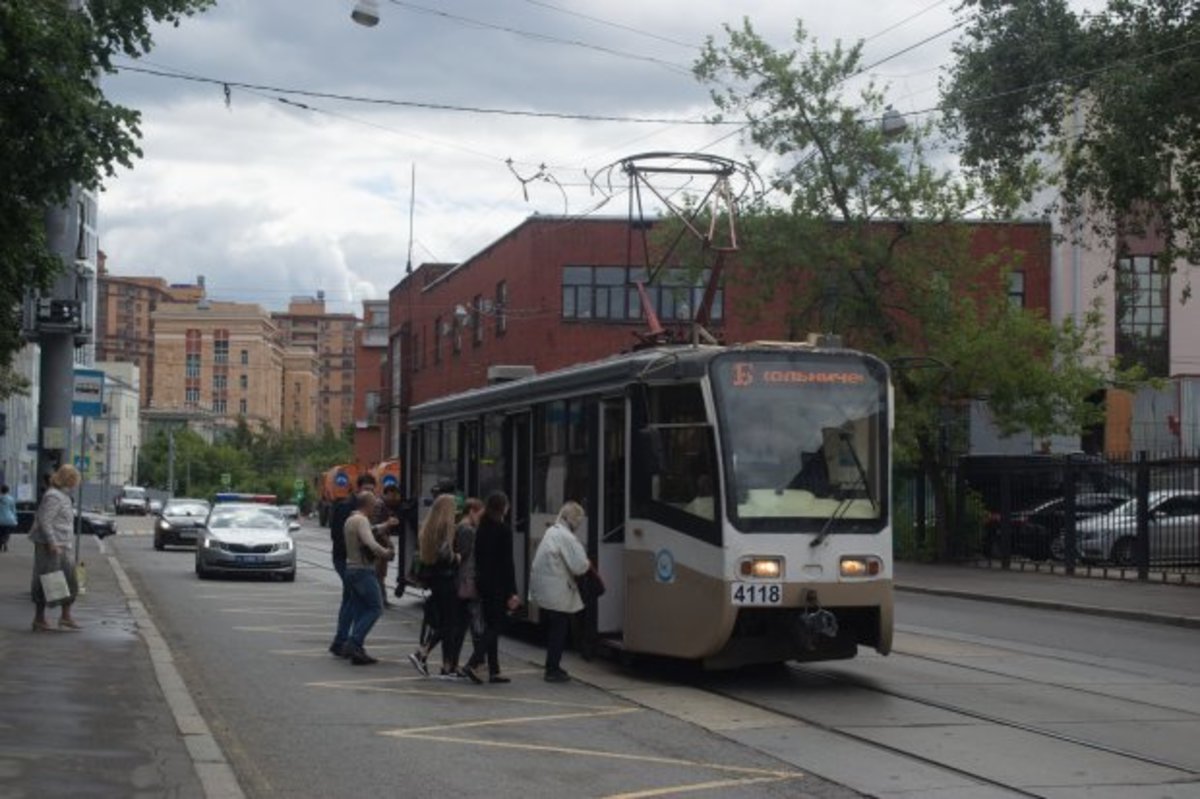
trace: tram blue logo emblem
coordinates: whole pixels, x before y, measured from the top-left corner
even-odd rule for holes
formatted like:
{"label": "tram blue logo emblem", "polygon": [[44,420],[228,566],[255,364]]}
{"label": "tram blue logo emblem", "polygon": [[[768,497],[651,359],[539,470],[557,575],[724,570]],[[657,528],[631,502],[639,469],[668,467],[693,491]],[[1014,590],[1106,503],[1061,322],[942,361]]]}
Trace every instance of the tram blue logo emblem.
{"label": "tram blue logo emblem", "polygon": [[348,487],[350,483],[348,475],[344,472],[340,472],[335,475],[334,481],[336,485],[341,488]]}
{"label": "tram blue logo emblem", "polygon": [[382,483],[384,487],[393,487],[398,486],[398,482],[397,478],[393,475],[384,475]]}
{"label": "tram blue logo emblem", "polygon": [[675,561],[671,552],[666,549],[660,549],[655,556],[655,578],[657,582],[664,583],[670,583],[674,581],[675,577]]}

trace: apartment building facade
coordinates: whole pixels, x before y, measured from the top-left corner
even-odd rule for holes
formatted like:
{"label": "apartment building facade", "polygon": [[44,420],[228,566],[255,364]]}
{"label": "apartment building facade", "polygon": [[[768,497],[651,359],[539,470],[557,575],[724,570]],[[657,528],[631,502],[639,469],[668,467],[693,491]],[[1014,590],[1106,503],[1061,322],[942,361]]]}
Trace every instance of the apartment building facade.
{"label": "apartment building facade", "polygon": [[240,416],[254,424],[280,430],[283,420],[284,349],[280,346],[278,330],[269,313],[256,304],[201,301],[193,304],[169,303],[160,305],[152,314],[154,329],[153,347],[155,363],[151,410],[205,411],[224,426],[232,426]]}
{"label": "apartment building facade", "polygon": [[327,311],[323,292],[318,292],[315,297],[293,297],[286,312],[276,312],[271,315],[278,330],[281,345],[285,348],[309,348],[316,352],[319,364],[319,379],[317,413],[317,430],[322,431],[328,428],[339,434],[354,423],[354,361],[355,351],[354,336],[358,319],[352,314],[332,313]]}
{"label": "apartment building facade", "polygon": [[155,363],[154,340],[154,313],[162,303],[196,303],[205,298],[204,277],[199,277],[196,284],[170,284],[162,278],[154,277],[113,275],[107,271],[105,254],[101,252],[98,257],[99,268],[97,291],[95,339],[96,357],[99,361],[131,363],[138,367],[141,376],[140,407],[150,407],[153,398]]}
{"label": "apartment building facade", "polygon": [[386,393],[384,389],[387,380],[386,367],[388,356],[389,318],[387,299],[363,301],[363,318],[355,333],[354,449],[356,462],[362,465],[372,465],[386,458],[384,433],[386,426]]}

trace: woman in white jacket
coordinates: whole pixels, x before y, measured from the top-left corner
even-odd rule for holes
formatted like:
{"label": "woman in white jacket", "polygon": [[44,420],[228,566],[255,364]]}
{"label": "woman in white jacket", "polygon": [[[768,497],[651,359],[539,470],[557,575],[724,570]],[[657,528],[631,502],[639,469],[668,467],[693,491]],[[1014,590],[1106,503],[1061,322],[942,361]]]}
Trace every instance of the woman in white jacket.
{"label": "woman in white jacket", "polygon": [[576,502],[567,502],[561,508],[556,521],[546,532],[537,550],[531,566],[531,595],[545,621],[547,629],[547,648],[544,679],[549,682],[566,682],[569,677],[560,664],[568,633],[571,616],[583,609],[584,605],[573,576],[586,573],[590,565],[584,548],[574,534],[584,516],[583,508]]}

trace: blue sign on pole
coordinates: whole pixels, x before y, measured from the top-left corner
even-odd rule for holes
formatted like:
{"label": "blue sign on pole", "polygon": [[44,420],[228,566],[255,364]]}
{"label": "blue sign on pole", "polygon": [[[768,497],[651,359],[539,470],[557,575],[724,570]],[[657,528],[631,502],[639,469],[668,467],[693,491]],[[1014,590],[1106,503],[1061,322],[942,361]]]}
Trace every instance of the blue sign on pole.
{"label": "blue sign on pole", "polygon": [[74,371],[74,386],[73,391],[72,414],[75,416],[96,418],[102,415],[104,381],[105,373],[101,370],[77,368]]}

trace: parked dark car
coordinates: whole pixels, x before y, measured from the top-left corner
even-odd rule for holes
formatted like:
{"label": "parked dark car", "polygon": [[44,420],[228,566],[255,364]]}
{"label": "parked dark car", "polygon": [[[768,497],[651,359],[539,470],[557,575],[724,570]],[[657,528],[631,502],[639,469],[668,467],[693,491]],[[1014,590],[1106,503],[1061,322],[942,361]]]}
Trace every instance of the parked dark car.
{"label": "parked dark car", "polygon": [[81,535],[93,535],[101,539],[116,534],[117,530],[113,517],[100,513],[85,510],[81,514]]}
{"label": "parked dark car", "polygon": [[[1059,497],[1012,514],[1010,555],[1044,561],[1053,556],[1057,557],[1062,553],[1055,551],[1055,542],[1060,539],[1067,526],[1066,498]],[[1131,495],[1124,493],[1079,493],[1075,499],[1075,518],[1077,522],[1109,513],[1129,500]],[[983,551],[989,558],[1000,559],[1003,554],[1001,517],[998,513],[990,513],[984,529]]]}
{"label": "parked dark car", "polygon": [[1065,496],[1068,483],[1073,482],[1076,494],[1111,494],[1133,497],[1133,487],[1126,469],[1097,457],[1080,454],[1069,455],[965,456],[958,461],[961,474],[968,486],[981,500],[989,512],[998,514],[1002,511],[1004,490],[1007,483],[1010,508],[1014,513],[1022,509],[1034,509],[1042,504]]}
{"label": "parked dark car", "polygon": [[176,498],[167,501],[155,522],[154,531],[154,549],[161,551],[168,545],[185,546],[194,546],[205,523],[210,507],[207,501],[200,499]]}

